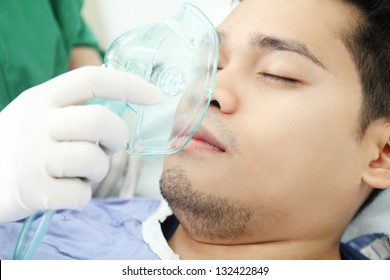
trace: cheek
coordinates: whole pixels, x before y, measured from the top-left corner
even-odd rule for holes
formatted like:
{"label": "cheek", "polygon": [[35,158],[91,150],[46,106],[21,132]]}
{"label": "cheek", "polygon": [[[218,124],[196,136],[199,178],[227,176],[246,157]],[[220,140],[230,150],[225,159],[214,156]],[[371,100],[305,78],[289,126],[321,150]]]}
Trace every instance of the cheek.
{"label": "cheek", "polygon": [[244,125],[253,122],[254,112],[247,115],[238,133],[242,152],[236,168],[241,167],[242,174],[241,179],[249,185],[253,185],[259,196],[264,195],[264,190],[271,196],[285,196],[291,200],[292,195],[312,192],[317,195],[328,192],[329,188],[345,184],[356,179],[356,172],[351,172],[351,162],[355,161],[357,148],[354,137],[355,118],[349,116],[344,108],[324,103],[318,106],[302,106],[297,103],[287,103],[279,102],[278,106],[268,106],[262,109],[261,117],[257,118],[256,125]]}

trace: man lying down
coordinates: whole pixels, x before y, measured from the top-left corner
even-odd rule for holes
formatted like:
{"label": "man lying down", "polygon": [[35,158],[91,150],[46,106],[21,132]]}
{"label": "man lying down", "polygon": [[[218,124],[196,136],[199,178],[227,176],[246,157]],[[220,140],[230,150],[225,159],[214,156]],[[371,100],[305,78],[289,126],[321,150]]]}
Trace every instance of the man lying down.
{"label": "man lying down", "polygon": [[[83,211],[67,210],[58,211],[34,258],[39,259],[366,259],[367,255],[362,254],[356,244],[340,242],[344,232],[357,213],[370,203],[374,205],[376,195],[390,184],[390,74],[386,69],[390,69],[390,6],[388,1],[339,0],[335,1],[319,0],[243,0],[218,28],[221,46],[219,68],[214,96],[207,114],[199,130],[182,152],[166,157],[160,185],[165,202],[145,198],[92,200]],[[1,259],[10,259],[23,221],[3,223],[0,228]],[[379,240],[384,236],[376,232]]]}

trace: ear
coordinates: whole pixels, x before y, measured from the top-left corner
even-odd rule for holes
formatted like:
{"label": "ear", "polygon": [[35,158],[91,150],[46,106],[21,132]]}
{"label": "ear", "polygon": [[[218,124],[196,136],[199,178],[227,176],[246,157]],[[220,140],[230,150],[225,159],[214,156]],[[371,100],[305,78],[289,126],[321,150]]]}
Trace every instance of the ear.
{"label": "ear", "polygon": [[375,121],[368,129],[364,138],[369,137],[368,141],[373,155],[371,160],[364,173],[362,178],[364,182],[373,188],[382,189],[390,187],[390,122],[381,120],[383,121]]}

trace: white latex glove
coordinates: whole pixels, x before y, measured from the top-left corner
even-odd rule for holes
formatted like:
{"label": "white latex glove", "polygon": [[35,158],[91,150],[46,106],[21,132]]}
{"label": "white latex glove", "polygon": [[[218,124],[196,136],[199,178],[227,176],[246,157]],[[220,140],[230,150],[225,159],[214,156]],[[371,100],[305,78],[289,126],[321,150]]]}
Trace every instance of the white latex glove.
{"label": "white latex glove", "polygon": [[124,72],[97,67],[89,66],[69,72],[24,92],[0,113],[0,223],[23,218],[40,209],[82,209],[91,198],[91,183],[100,181],[106,176],[109,166],[108,155],[124,148],[129,136],[128,127],[121,118],[101,105],[83,105],[86,101],[95,97],[114,99],[137,104],[155,104],[162,98],[159,90],[136,76],[132,76]]}
{"label": "white latex glove", "polygon": [[127,173],[127,169],[129,164],[129,155],[123,150],[122,150],[110,156],[109,161],[109,169],[107,174],[103,180],[99,182],[92,184],[92,196],[100,198],[108,197],[115,194],[123,185],[124,179]]}

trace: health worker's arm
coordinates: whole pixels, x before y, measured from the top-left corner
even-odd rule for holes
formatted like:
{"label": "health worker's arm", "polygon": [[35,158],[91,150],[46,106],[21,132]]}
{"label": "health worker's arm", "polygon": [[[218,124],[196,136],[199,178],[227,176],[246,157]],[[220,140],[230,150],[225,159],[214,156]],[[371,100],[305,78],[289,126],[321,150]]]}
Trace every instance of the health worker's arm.
{"label": "health worker's arm", "polygon": [[82,12],[84,1],[82,0],[74,0],[72,1],[52,1],[51,4],[53,12],[57,20],[57,23],[61,31],[64,43],[67,48],[69,56],[69,70],[73,70],[80,67],[90,65],[100,65],[103,63],[102,58],[105,52],[99,47],[99,43],[95,35],[83,16]]}
{"label": "health worker's arm", "polygon": [[84,66],[93,65],[98,66],[102,65],[103,61],[99,52],[94,48],[89,47],[85,46],[77,46],[72,49],[70,56],[69,66],[69,70],[73,70]]}

